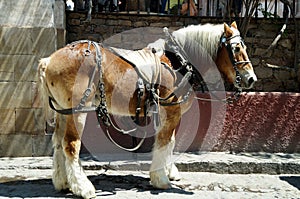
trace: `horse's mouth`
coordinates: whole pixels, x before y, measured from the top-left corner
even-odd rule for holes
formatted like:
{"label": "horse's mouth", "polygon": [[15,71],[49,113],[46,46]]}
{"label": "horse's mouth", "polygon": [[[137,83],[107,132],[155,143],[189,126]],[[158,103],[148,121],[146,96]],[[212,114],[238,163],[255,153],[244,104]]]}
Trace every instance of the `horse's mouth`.
{"label": "horse's mouth", "polygon": [[255,83],[256,81],[257,83],[257,78],[255,74],[254,73],[252,74],[249,73],[245,75],[242,75],[242,80],[240,84],[238,84],[235,82],[234,81],[234,86],[239,89],[245,89],[247,90],[252,89]]}

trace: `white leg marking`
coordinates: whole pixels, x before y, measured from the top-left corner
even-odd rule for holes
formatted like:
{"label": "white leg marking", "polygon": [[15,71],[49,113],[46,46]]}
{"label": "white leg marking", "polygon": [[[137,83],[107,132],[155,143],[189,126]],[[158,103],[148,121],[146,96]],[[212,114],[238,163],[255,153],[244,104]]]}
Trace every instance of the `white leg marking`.
{"label": "white leg marking", "polygon": [[93,185],[88,179],[85,174],[77,159],[73,160],[74,161],[67,159],[66,162],[66,166],[68,182],[69,182],[71,190],[75,195],[81,196],[85,199],[93,198],[96,197],[95,190],[94,186]]}
{"label": "white leg marking", "polygon": [[166,145],[162,147],[159,147],[157,143],[154,144],[153,154],[152,163],[150,169],[150,177],[152,185],[157,188],[162,189],[166,189],[171,188],[171,185],[168,177],[167,176],[166,170],[167,168],[167,164],[171,164],[171,160],[173,151],[175,144],[175,138],[174,133],[171,140],[167,145]]}
{"label": "white leg marking", "polygon": [[[81,165],[80,166],[79,153],[81,143],[80,139],[72,142],[72,144],[65,142],[64,143],[65,145],[70,144],[72,147],[74,151],[72,154],[67,154],[67,151],[65,151],[66,159],[65,164],[68,182],[70,186],[71,191],[76,195],[83,197],[85,199],[93,198],[96,197],[95,190],[94,186],[93,185],[87,177]],[[74,118],[75,120],[76,127],[80,137],[83,131],[87,114],[81,114]],[[66,146],[64,146],[64,149],[66,149]]]}
{"label": "white leg marking", "polygon": [[54,146],[53,163],[53,170],[52,181],[56,190],[61,191],[69,188],[68,184],[67,179],[65,164],[65,156],[63,152],[62,143],[64,133],[63,129],[65,128],[65,117],[58,115],[57,120],[57,128],[56,128],[52,138],[53,148]]}
{"label": "white leg marking", "polygon": [[177,181],[181,179],[181,176],[175,164],[174,163],[170,163],[172,164],[168,166],[168,176],[170,180]]}
{"label": "white leg marking", "polygon": [[67,180],[66,170],[65,165],[65,157],[63,153],[62,148],[61,146],[55,146],[53,158],[53,174],[52,179],[55,189],[59,191],[68,189],[69,188]]}

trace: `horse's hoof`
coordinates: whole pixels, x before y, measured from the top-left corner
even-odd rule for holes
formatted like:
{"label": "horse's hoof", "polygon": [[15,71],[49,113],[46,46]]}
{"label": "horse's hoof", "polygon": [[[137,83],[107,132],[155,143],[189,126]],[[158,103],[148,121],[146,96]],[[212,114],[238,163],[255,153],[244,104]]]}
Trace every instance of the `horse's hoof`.
{"label": "horse's hoof", "polygon": [[174,165],[176,164],[172,164],[168,169],[168,171],[169,175],[168,173],[169,180],[173,181],[177,181],[181,180],[181,176],[176,166]]}
{"label": "horse's hoof", "polygon": [[85,199],[89,199],[96,198],[96,195],[95,190],[91,190],[87,192],[82,194],[82,197]]}
{"label": "horse's hoof", "polygon": [[172,187],[170,183],[166,184],[162,184],[154,186],[156,189],[167,190],[167,189],[171,189]]}
{"label": "horse's hoof", "polygon": [[96,191],[92,183],[88,180],[86,180],[85,183],[81,184],[81,186],[78,186],[78,184],[71,184],[73,185],[73,189],[70,190],[72,191],[74,195],[80,196],[85,199],[89,199],[97,197],[96,196]]}
{"label": "horse's hoof", "polygon": [[174,181],[180,181],[181,180],[181,176],[179,174],[177,175],[169,175],[169,180]]}
{"label": "horse's hoof", "polygon": [[161,171],[156,171],[150,172],[150,177],[152,186],[155,188],[159,189],[163,189],[163,190],[172,188],[171,184],[167,176],[165,175],[161,175],[166,173],[162,172],[163,170]]}
{"label": "horse's hoof", "polygon": [[68,184],[65,180],[65,182],[53,180],[53,184],[55,188],[55,190],[62,192],[70,192],[70,189]]}

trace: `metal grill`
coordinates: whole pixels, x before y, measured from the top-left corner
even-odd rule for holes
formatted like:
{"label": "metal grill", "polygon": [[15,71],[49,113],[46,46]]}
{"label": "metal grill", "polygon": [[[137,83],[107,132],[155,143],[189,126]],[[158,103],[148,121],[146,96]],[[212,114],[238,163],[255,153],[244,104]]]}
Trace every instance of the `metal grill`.
{"label": "metal grill", "polygon": [[66,9],[72,11],[81,11],[85,12],[91,9],[92,13],[124,14],[153,15],[182,16],[201,17],[221,17],[225,18],[234,17],[242,17],[249,14],[253,5],[255,8],[250,14],[257,18],[281,18],[286,17],[288,6],[283,2],[289,2],[290,8],[289,17],[295,16],[300,17],[300,3],[296,0],[65,0],[66,4]]}

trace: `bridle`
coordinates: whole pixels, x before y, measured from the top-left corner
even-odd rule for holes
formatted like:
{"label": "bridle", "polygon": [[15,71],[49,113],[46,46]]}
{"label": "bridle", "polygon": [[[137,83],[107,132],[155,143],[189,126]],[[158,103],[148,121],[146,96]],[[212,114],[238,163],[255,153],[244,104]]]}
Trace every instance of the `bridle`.
{"label": "bridle", "polygon": [[[234,93],[230,96],[223,99],[219,99],[219,97],[215,96],[213,96],[217,98],[215,99],[210,99],[195,97],[195,99],[206,101],[215,101],[229,103],[233,103],[233,102],[238,100],[242,92],[241,79],[242,81],[242,75],[239,71],[237,66],[243,64],[241,65],[245,65],[251,63],[251,61],[250,60],[242,61],[237,61],[234,56],[235,52],[235,50],[234,50],[238,44],[241,44],[244,49],[245,46],[244,41],[240,35],[235,35],[231,37],[227,38],[224,32],[220,40],[220,48],[224,46],[225,47],[230,59],[233,68],[236,74],[235,84],[234,84],[236,89]],[[166,36],[166,43],[175,53],[179,60],[182,64],[182,66],[191,68],[192,64],[189,61],[185,52],[182,48],[181,46],[176,40],[173,35],[169,33],[167,28],[164,28],[164,32]],[[200,81],[201,87],[203,88],[207,88],[207,86],[205,82],[204,81]],[[187,69],[190,73],[195,73],[195,71]],[[185,101],[179,102],[181,103],[186,101],[188,100],[183,100]]]}
{"label": "bridle", "polygon": [[[240,73],[238,70],[237,66],[240,65],[245,65],[251,63],[251,61],[250,60],[242,61],[237,61],[234,56],[236,47],[239,43],[244,49],[245,47],[245,45],[243,40],[241,36],[239,35],[235,35],[228,38],[227,39],[224,33],[223,34],[220,40],[220,42],[221,48],[223,44],[224,45],[226,49],[230,59],[231,63],[236,74],[236,78],[235,82],[241,89],[241,80],[242,78]],[[232,41],[233,40],[235,41]]]}
{"label": "bridle", "polygon": [[220,46],[219,48],[225,47],[231,62],[233,68],[236,74],[235,84],[234,85],[236,90],[233,92],[231,96],[227,97],[224,99],[220,99],[216,96],[215,95],[213,96],[217,99],[211,99],[195,97],[195,99],[201,100],[204,101],[217,101],[217,102],[221,101],[225,103],[232,103],[238,100],[242,92],[242,88],[241,84],[242,76],[237,67],[239,65],[246,65],[252,62],[250,60],[242,61],[237,61],[234,56],[236,47],[239,43],[245,49],[245,45],[243,40],[241,36],[239,35],[235,35],[228,38],[224,35],[226,34],[224,32],[220,40]]}

